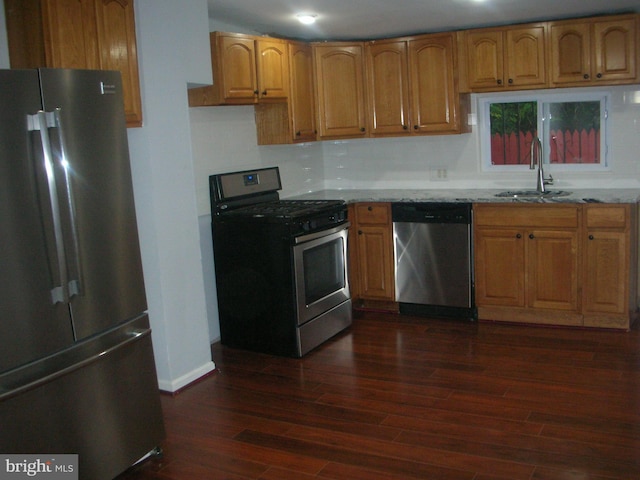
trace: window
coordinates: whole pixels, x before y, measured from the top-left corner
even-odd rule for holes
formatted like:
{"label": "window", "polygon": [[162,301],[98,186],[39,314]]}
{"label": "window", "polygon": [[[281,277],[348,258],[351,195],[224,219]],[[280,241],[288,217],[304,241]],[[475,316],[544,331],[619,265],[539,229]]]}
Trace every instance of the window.
{"label": "window", "polygon": [[481,144],[483,170],[515,171],[529,168],[531,157],[531,144],[534,137],[539,137],[543,146],[542,156],[544,164],[550,164],[552,170],[576,171],[603,170],[607,169],[606,127],[608,94],[599,92],[577,94],[539,93],[534,94],[520,93],[508,96],[485,95],[479,96],[479,108]]}

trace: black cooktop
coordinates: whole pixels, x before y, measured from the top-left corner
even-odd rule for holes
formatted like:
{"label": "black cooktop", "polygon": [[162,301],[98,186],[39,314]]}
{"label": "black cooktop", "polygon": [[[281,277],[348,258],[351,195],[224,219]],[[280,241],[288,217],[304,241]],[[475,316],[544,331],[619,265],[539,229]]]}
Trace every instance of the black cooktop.
{"label": "black cooktop", "polygon": [[277,200],[273,201],[252,204],[233,209],[226,210],[222,215],[226,216],[256,218],[271,218],[292,219],[308,217],[327,212],[329,213],[346,209],[345,202],[340,200]]}

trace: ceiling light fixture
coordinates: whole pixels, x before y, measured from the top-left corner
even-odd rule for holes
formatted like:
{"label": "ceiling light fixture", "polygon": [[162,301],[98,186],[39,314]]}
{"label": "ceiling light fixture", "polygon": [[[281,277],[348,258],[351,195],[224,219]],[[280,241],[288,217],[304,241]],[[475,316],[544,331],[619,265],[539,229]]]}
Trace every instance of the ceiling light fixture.
{"label": "ceiling light fixture", "polygon": [[317,15],[315,14],[299,14],[295,17],[303,24],[308,25],[312,24],[316,21]]}

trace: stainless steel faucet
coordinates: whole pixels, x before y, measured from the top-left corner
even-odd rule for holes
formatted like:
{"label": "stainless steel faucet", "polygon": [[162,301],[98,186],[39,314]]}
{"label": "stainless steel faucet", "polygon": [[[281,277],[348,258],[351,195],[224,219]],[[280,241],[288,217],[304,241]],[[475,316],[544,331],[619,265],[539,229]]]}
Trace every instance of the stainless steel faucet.
{"label": "stainless steel faucet", "polygon": [[542,149],[542,143],[538,137],[534,137],[531,143],[530,168],[533,171],[536,167],[536,163],[538,168],[537,175],[537,191],[540,193],[545,193],[546,191],[545,185],[553,185],[553,178],[550,174],[549,177],[545,177],[543,168]]}

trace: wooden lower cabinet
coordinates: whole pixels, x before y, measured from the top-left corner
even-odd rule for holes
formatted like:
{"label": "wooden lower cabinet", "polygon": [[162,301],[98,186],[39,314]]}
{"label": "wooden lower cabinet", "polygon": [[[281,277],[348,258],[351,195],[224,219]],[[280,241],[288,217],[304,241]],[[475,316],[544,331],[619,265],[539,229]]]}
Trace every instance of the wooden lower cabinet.
{"label": "wooden lower cabinet", "polygon": [[585,219],[584,242],[585,248],[584,265],[583,309],[585,326],[620,328],[628,328],[637,314],[637,277],[638,273],[637,244],[637,205],[587,205],[585,209]]}
{"label": "wooden lower cabinet", "polygon": [[525,307],[525,264],[524,241],[522,237],[522,231],[518,229],[484,227],[475,229],[474,247],[475,251],[475,281],[476,303],[482,306],[486,305],[516,307]]}
{"label": "wooden lower cabinet", "polygon": [[528,205],[476,204],[474,208],[474,235],[476,299],[479,319],[483,320],[628,329],[636,314],[637,306],[637,249],[635,244],[637,208],[631,205]]}
{"label": "wooden lower cabinet", "polygon": [[350,259],[352,294],[354,300],[369,300],[387,302],[393,302],[395,298],[394,281],[394,266],[391,215],[391,207],[389,203],[374,203],[358,203],[350,206],[351,234]]}

